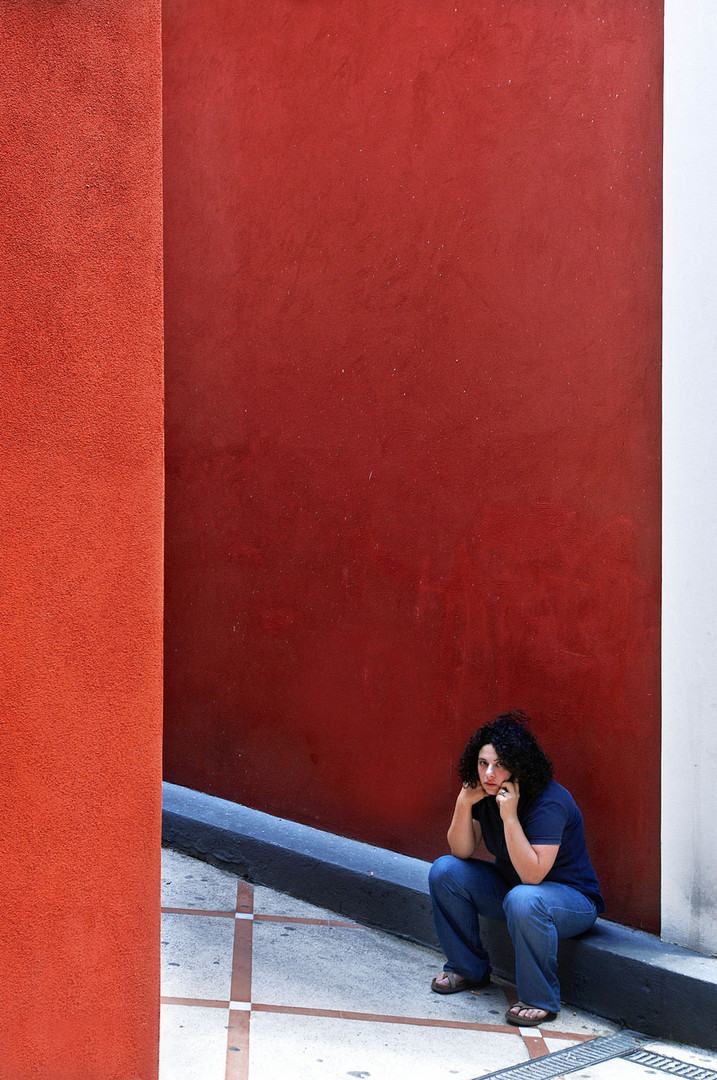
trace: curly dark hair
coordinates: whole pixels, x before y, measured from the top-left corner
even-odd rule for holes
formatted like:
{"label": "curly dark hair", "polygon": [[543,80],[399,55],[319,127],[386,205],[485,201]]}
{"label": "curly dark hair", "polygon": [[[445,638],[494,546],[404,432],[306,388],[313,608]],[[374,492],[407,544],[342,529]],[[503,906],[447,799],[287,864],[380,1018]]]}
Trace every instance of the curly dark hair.
{"label": "curly dark hair", "polygon": [[474,788],[478,785],[478,753],[483,746],[490,744],[494,747],[502,766],[511,771],[520,784],[520,803],[524,807],[545,789],[552,779],[553,769],[550,761],[527,726],[531,722],[523,710],[515,710],[497,717],[478,729],[469,740],[459,760],[458,771],[463,783]]}

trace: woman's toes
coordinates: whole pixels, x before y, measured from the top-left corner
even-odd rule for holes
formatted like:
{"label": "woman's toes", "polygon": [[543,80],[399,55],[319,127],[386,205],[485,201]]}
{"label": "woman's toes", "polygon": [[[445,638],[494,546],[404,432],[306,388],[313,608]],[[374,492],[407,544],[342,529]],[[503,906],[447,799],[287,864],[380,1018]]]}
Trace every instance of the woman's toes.
{"label": "woman's toes", "polygon": [[516,1005],[509,1010],[515,1015],[526,1019],[542,1019],[548,1015],[546,1010]]}

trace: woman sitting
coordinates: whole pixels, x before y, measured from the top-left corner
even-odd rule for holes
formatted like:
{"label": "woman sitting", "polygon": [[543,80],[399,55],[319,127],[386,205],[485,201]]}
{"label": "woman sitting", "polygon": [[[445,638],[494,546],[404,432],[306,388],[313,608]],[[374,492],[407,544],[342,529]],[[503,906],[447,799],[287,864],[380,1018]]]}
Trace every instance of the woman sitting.
{"label": "woman sitting", "polygon": [[[490,982],[491,963],[479,937],[479,916],[506,922],[515,948],[517,989],[520,1001],[506,1012],[507,1022],[520,1026],[536,1026],[555,1019],[560,1009],[560,993],[557,971],[557,940],[587,932],[605,906],[585,845],[582,815],[569,792],[552,779],[552,765],[527,727],[526,714],[516,711],[501,716],[480,728],[469,741],[457,767],[463,782],[447,836],[451,854],[438,859],[431,868],[429,881],[436,931],[447,960],[443,971],[431,984],[435,993],[448,994],[482,987]],[[496,862],[472,859],[482,840]]]}

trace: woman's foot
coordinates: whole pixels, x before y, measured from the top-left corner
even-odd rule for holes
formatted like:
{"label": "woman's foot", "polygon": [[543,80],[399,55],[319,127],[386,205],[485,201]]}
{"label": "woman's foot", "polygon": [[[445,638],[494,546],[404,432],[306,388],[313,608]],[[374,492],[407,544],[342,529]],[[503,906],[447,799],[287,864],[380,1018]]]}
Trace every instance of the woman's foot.
{"label": "woman's foot", "polygon": [[490,976],[486,975],[480,980],[472,980],[459,975],[452,971],[445,970],[432,980],[431,989],[435,992],[441,994],[451,994],[475,989],[479,989],[490,984]]}
{"label": "woman's foot", "polygon": [[506,1012],[505,1017],[508,1022],[516,1026],[534,1027],[555,1020],[558,1013],[527,1005],[519,1001]]}

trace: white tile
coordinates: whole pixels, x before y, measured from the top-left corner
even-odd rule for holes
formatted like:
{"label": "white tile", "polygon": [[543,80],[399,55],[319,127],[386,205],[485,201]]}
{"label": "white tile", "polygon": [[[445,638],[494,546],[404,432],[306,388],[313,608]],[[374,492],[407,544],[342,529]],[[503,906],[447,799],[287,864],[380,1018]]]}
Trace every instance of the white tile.
{"label": "white tile", "polygon": [[229,911],[234,911],[236,906],[237,888],[238,879],[235,875],[165,847],[162,851],[162,906],[166,907]]}
{"label": "white tile", "polygon": [[215,1008],[191,1007],[165,1004],[161,1006],[159,1080],[224,1080],[226,1069],[228,1021],[228,1010]]}
{"label": "white tile", "polygon": [[229,918],[165,913],[162,917],[162,995],[166,997],[201,998],[228,1001],[230,993],[235,921]]}
{"label": "white tile", "polygon": [[373,1080],[471,1080],[478,1075],[526,1061],[528,1057],[523,1040],[515,1036],[428,1027],[254,1012],[251,1023],[250,1072],[252,1080],[336,1080],[340,1077],[369,1078]]}

